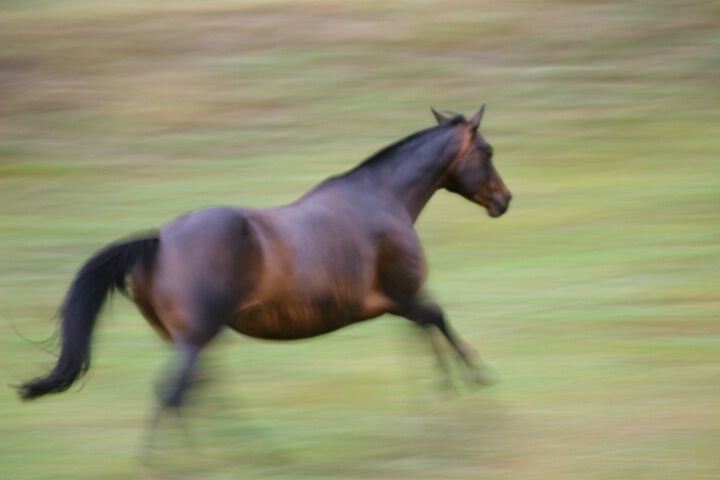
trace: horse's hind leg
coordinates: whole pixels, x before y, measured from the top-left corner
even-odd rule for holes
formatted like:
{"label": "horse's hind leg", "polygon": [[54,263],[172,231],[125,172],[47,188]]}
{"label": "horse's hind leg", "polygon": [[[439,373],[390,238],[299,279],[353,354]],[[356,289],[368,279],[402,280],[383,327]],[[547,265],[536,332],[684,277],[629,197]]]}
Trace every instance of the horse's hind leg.
{"label": "horse's hind leg", "polygon": [[181,344],[179,350],[180,360],[171,377],[157,387],[157,393],[159,405],[151,418],[145,442],[145,454],[149,457],[153,450],[157,431],[162,420],[166,413],[172,413],[186,438],[189,442],[190,437],[180,415],[180,408],[186,393],[192,385],[200,352],[200,347],[188,344]]}
{"label": "horse's hind leg", "polygon": [[169,384],[159,387],[158,392],[158,398],[162,408],[179,408],[182,404],[184,395],[188,390],[193,382],[196,367],[201,347],[190,344],[180,343],[179,350],[180,357],[177,368],[170,380]]}
{"label": "horse's hind leg", "polygon": [[395,313],[412,321],[425,329],[428,334],[440,367],[444,374],[449,378],[450,370],[435,336],[430,329],[436,328],[444,337],[462,360],[469,370],[473,381],[482,385],[490,385],[496,382],[486,373],[485,368],[481,368],[482,363],[476,363],[477,354],[471,349],[463,344],[452,330],[447,321],[441,308],[435,302],[417,300],[416,298]]}
{"label": "horse's hind leg", "polygon": [[[157,393],[159,405],[150,423],[146,444],[146,451],[150,453],[153,447],[155,436],[161,422],[168,412],[172,414],[189,443],[191,439],[180,415],[181,409],[188,392],[193,386],[197,379],[197,366],[201,351],[217,334],[220,330],[220,324],[209,319],[216,316],[209,316],[207,321],[194,323],[184,322],[185,329],[170,329],[177,351],[177,362],[169,375],[158,382]],[[191,324],[195,328],[188,328]]]}

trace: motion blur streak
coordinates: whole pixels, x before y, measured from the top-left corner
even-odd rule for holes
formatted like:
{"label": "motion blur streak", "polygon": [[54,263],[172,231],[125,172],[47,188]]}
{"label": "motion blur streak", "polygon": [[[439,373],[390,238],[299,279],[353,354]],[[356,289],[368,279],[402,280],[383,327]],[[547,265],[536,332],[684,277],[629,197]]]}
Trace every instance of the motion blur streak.
{"label": "motion blur streak", "polygon": [[508,214],[495,222],[455,195],[438,193],[416,225],[428,257],[431,293],[443,304],[458,331],[489,360],[503,382],[491,389],[438,394],[427,380],[436,371],[423,339],[411,340],[402,321],[387,318],[294,345],[269,345],[235,337],[221,338],[205,363],[207,379],[185,421],[192,448],[178,423],[158,432],[157,476],[134,462],[140,435],[154,400],[150,384],[172,358],[129,302],[117,299],[99,320],[93,362],[83,391],[23,405],[11,388],[0,389],[0,477],[15,479],[181,478],[605,479],[714,478],[720,470],[720,323],[720,209],[720,88],[718,1],[435,1],[163,0],[111,2],[4,1],[0,18],[0,376],[7,385],[46,374],[56,359],[17,335],[41,342],[58,326],[52,319],[78,266],[97,249],[129,233],[162,224],[182,213],[210,205],[275,206],[291,202],[325,177],[346,170],[381,147],[432,124],[428,107],[470,113],[469,99],[488,104],[483,131],[514,197]]}

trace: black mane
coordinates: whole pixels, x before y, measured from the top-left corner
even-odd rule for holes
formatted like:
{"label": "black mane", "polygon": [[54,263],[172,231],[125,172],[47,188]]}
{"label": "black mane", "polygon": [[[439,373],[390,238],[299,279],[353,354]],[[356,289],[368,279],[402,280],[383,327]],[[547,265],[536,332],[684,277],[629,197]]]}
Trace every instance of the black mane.
{"label": "black mane", "polygon": [[384,148],[362,162],[349,172],[350,173],[364,167],[374,165],[381,162],[409,144],[422,137],[436,131],[443,130],[447,127],[454,126],[460,123],[467,122],[463,115],[456,115],[448,122],[444,124],[419,131],[408,136]]}
{"label": "black mane", "polygon": [[422,138],[431,136],[439,132],[443,132],[451,127],[467,121],[464,116],[458,114],[452,117],[448,122],[416,132],[394,143],[387,146],[374,154],[351,169],[341,174],[330,176],[320,183],[301,198],[311,195],[317,191],[322,189],[334,181],[347,178],[349,176],[373,166],[383,163],[394,157],[397,152]]}

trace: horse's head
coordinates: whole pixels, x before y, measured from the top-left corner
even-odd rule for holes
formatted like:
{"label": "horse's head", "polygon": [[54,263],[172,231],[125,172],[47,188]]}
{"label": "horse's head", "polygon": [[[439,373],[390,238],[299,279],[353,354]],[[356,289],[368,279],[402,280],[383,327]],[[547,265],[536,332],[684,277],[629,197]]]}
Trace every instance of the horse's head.
{"label": "horse's head", "polygon": [[455,131],[460,136],[458,140],[460,147],[451,162],[444,180],[443,187],[485,207],[490,217],[499,217],[507,211],[512,196],[492,164],[493,150],[478,131],[484,111],[484,106],[468,121],[459,121],[455,119],[446,117],[432,109],[433,113],[439,124],[453,123]]}

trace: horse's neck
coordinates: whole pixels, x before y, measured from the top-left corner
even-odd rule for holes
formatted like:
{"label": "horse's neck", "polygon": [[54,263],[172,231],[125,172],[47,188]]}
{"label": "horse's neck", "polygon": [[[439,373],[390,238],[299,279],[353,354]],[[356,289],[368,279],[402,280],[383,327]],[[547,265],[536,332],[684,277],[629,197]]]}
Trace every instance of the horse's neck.
{"label": "horse's neck", "polygon": [[458,143],[453,135],[449,131],[441,137],[428,138],[400,151],[396,151],[379,161],[366,162],[348,173],[326,180],[302,197],[298,202],[314,201],[318,195],[335,194],[339,192],[344,196],[370,196],[374,199],[382,202],[386,210],[397,209],[398,213],[405,212],[414,223],[436,190],[442,187],[442,181],[448,166],[457,153]]}
{"label": "horse's neck", "polygon": [[394,199],[402,205],[414,223],[427,203],[435,192],[442,187],[442,182],[448,166],[456,152],[453,139],[449,134],[443,139],[431,140],[409,152],[399,154],[399,158],[391,159],[383,164],[378,165],[378,174],[381,184],[390,192]]}

